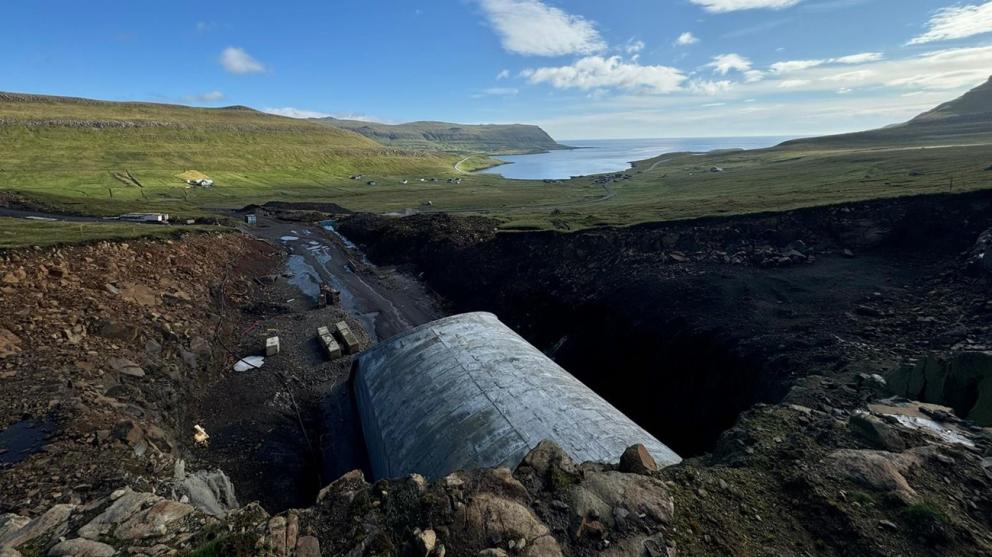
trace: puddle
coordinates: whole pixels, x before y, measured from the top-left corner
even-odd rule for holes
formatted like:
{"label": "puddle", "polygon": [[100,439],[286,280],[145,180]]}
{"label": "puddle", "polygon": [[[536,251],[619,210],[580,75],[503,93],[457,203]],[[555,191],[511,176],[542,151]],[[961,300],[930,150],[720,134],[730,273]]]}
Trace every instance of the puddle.
{"label": "puddle", "polygon": [[289,283],[295,286],[306,295],[316,300],[319,296],[321,280],[317,272],[305,259],[303,255],[290,255],[287,262],[288,271],[292,273],[292,277],[288,279]]}
{"label": "puddle", "polygon": [[279,237],[281,241],[286,242],[295,241],[299,240],[299,237],[286,235],[286,236]]}
{"label": "puddle", "polygon": [[320,224],[323,229],[333,234],[342,241],[347,248],[351,250],[357,251],[359,250],[358,246],[339,233],[334,227],[336,221],[330,220],[325,221],[321,221]]}
{"label": "puddle", "polygon": [[17,422],[0,432],[0,465],[9,465],[18,464],[29,456],[38,452],[42,449],[46,439],[55,432],[55,424],[50,420],[29,420]]}

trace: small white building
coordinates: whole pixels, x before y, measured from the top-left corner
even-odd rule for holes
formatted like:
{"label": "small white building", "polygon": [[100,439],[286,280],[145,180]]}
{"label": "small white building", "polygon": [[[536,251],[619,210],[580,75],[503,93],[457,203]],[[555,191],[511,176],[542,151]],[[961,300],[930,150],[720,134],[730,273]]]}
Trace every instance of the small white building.
{"label": "small white building", "polygon": [[117,217],[117,220],[129,222],[156,223],[160,223],[164,224],[169,222],[169,215],[162,213],[126,213],[128,214],[123,214]]}

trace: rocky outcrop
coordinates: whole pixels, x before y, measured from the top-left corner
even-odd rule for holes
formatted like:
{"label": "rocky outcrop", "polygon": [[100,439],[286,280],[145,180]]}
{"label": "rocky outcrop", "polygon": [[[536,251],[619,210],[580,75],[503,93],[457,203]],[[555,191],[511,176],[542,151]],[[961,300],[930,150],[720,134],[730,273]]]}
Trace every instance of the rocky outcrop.
{"label": "rocky outcrop", "polygon": [[968,264],[970,268],[977,272],[985,274],[992,274],[992,227],[981,234],[968,254]]}
{"label": "rocky outcrop", "polygon": [[962,351],[942,354],[931,354],[917,363],[906,365],[898,369],[889,380],[893,392],[911,399],[948,406],[960,417],[967,418],[981,425],[992,426],[992,352],[978,351]]}
{"label": "rocky outcrop", "polygon": [[[221,518],[180,501],[126,488],[85,506],[57,505],[33,520],[9,516],[0,521],[0,546],[8,551],[31,551],[47,555],[159,555],[210,548],[220,554],[286,557],[314,557],[321,555],[399,554],[426,557],[493,555],[548,557],[613,550],[617,555],[640,555],[643,548],[658,546],[667,556],[671,543],[665,544],[665,531],[672,523],[676,509],[668,487],[650,472],[625,473],[616,466],[594,463],[573,464],[559,447],[546,441],[533,450],[515,472],[504,468],[459,472],[432,483],[418,476],[369,484],[358,471],[349,473],[324,488],[316,505],[271,516],[254,505],[229,511]],[[617,547],[637,548],[635,552],[617,552]],[[643,447],[635,450],[644,460]]]}

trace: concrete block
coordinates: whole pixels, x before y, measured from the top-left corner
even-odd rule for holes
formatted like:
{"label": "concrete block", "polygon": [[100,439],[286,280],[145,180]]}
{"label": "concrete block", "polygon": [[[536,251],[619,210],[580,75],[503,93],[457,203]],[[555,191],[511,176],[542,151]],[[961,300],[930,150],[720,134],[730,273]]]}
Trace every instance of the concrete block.
{"label": "concrete block", "polygon": [[345,348],[348,354],[356,354],[360,350],[360,346],[356,336],[345,321],[341,321],[335,324],[336,335],[341,341]]}
{"label": "concrete block", "polygon": [[280,354],[280,342],[279,337],[270,337],[266,339],[266,356],[274,356]]}
{"label": "concrete block", "polygon": [[327,326],[317,328],[318,337],[321,344],[327,353],[330,359],[335,359],[342,356],[342,350]]}

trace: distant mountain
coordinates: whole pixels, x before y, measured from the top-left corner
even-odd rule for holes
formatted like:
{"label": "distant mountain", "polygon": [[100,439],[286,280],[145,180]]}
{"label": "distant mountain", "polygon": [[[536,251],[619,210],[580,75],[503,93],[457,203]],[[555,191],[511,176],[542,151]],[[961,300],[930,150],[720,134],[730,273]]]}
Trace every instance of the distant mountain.
{"label": "distant mountain", "polygon": [[786,142],[782,146],[819,144],[832,146],[849,144],[858,147],[874,145],[958,145],[992,141],[992,77],[990,80],[954,100],[947,102],[904,123],[888,126],[884,128],[862,132],[797,140]]}
{"label": "distant mountain", "polygon": [[569,148],[559,144],[540,127],[532,125],[465,125],[441,122],[424,121],[393,125],[362,121],[337,119],[328,117],[313,120],[329,126],[356,132],[385,145],[407,149],[456,152],[467,152],[497,155],[536,153]]}

